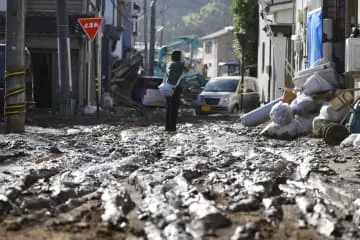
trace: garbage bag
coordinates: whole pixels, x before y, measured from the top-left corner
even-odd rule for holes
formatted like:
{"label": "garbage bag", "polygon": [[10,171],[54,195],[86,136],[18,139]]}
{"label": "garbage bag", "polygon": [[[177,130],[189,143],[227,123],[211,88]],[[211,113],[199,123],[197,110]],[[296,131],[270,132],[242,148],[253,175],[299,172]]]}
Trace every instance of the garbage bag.
{"label": "garbage bag", "polygon": [[303,116],[313,115],[319,112],[321,106],[320,106],[314,101],[312,97],[304,94],[300,94],[295,100],[293,100],[290,106],[292,110],[293,113],[296,114]]}
{"label": "garbage bag", "polygon": [[356,148],[360,147],[360,134],[355,134],[357,133],[349,135],[344,141],[343,139],[343,142],[339,145],[342,147],[358,147]]}
{"label": "garbage bag", "polygon": [[333,109],[331,107],[328,102],[325,102],[321,108],[320,110],[319,117],[321,119],[329,120],[330,121],[335,122],[339,122],[348,114],[349,110],[348,108],[344,107],[337,111],[336,111]]}
{"label": "garbage bag", "polygon": [[310,133],[312,131],[313,127],[313,123],[314,115],[304,116],[299,115],[295,115],[295,119],[298,120],[298,124],[297,133],[300,134]]}
{"label": "garbage bag", "polygon": [[289,123],[293,118],[293,114],[289,104],[282,102],[277,102],[272,108],[269,114],[270,117],[273,122],[280,125],[285,125]]}
{"label": "garbage bag", "polygon": [[296,119],[292,119],[289,123],[285,125],[281,125],[274,122],[272,122],[265,127],[261,132],[260,134],[264,136],[271,137],[277,137],[286,138],[295,137],[299,135],[298,130],[300,122]]}
{"label": "garbage bag", "polygon": [[334,89],[334,86],[322,77],[321,77],[319,73],[316,72],[307,79],[303,86],[303,93],[307,95],[310,95],[323,92],[329,91]]}

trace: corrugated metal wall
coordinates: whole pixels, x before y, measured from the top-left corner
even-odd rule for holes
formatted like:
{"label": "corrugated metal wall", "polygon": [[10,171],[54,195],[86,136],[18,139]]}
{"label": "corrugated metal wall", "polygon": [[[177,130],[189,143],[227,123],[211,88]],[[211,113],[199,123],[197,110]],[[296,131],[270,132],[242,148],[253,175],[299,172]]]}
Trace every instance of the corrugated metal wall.
{"label": "corrugated metal wall", "polygon": [[[27,12],[55,12],[56,10],[56,0],[26,0],[25,3],[27,8]],[[66,2],[67,6],[68,14],[77,13],[81,13],[82,11],[82,0],[67,0]]]}

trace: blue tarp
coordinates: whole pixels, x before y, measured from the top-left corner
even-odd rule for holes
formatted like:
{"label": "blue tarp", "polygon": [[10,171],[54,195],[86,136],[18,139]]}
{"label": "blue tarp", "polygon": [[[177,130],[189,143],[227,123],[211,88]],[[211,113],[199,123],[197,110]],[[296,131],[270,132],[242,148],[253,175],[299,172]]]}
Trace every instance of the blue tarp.
{"label": "blue tarp", "polygon": [[311,67],[313,63],[322,58],[323,56],[322,48],[323,18],[323,13],[321,9],[318,9],[320,10],[314,12],[309,15],[307,20],[308,26],[307,25],[308,55],[308,67]]}

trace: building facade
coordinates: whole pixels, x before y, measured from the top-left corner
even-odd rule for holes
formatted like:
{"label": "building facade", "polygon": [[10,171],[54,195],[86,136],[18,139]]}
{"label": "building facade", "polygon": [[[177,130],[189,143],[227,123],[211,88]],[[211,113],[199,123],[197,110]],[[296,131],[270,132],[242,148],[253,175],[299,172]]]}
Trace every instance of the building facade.
{"label": "building facade", "polygon": [[291,77],[297,72],[309,68],[317,61],[321,59],[327,61],[331,61],[335,64],[337,73],[344,76],[345,80],[345,87],[360,87],[360,57],[356,53],[360,51],[360,41],[359,34],[352,34],[354,28],[359,30],[359,21],[360,23],[359,11],[360,6],[357,0],[307,0],[301,1],[295,0],[291,1],[281,0],[261,0],[259,11],[260,17],[258,63],[258,77],[264,103],[273,100],[281,96],[285,87],[292,87]]}
{"label": "building facade", "polygon": [[[72,89],[71,95],[77,104],[78,108],[96,104],[96,82],[100,85],[100,95],[109,90],[109,86],[111,81],[112,67],[117,60],[121,60],[124,54],[124,41],[126,42],[126,48],[133,48],[132,34],[133,32],[132,25],[127,24],[125,29],[124,24],[132,12],[132,8],[133,0],[67,0],[66,2],[69,25],[71,61]],[[57,41],[56,0],[25,0],[25,44],[31,52],[34,76],[34,95],[37,108],[47,108],[58,112],[59,97],[58,74]],[[101,17],[105,15],[105,21],[100,29],[96,40],[90,42],[78,22],[78,18],[91,17]],[[5,42],[6,1],[0,1],[0,41]],[[130,32],[130,34],[126,35],[123,42],[120,37],[125,32]],[[101,64],[106,61],[106,65]]]}
{"label": "building facade", "polygon": [[[295,46],[295,70],[298,71],[310,67],[314,60],[322,58],[334,62],[336,67],[337,72],[345,77],[345,87],[349,88],[355,86],[360,87],[360,56],[357,54],[360,50],[360,39],[358,34],[352,34],[353,29],[359,29],[360,18],[359,15],[359,4],[357,0],[317,0],[315,1],[296,1],[296,11],[294,16],[295,24],[295,32],[293,38]],[[309,40],[309,33],[314,30],[312,24],[314,17],[320,19],[320,24],[317,25],[319,31],[324,34],[319,34],[317,41]],[[318,53],[314,53],[312,49],[319,49]]]}
{"label": "building facade", "polygon": [[288,87],[292,87],[291,83],[292,47],[291,36],[292,32],[293,12],[293,2],[288,0],[284,1],[277,0],[279,1],[268,1],[260,2],[259,12],[260,16],[259,21],[259,34],[258,57],[258,81],[262,102],[268,102],[281,96],[284,89]]}
{"label": "building facade", "polygon": [[203,46],[203,64],[207,69],[207,77],[214,77],[218,76],[219,72],[219,63],[224,62],[237,61],[236,50],[235,52],[234,43],[235,39],[233,31],[234,28],[231,26],[218,31],[208,35],[202,37],[200,40]]}

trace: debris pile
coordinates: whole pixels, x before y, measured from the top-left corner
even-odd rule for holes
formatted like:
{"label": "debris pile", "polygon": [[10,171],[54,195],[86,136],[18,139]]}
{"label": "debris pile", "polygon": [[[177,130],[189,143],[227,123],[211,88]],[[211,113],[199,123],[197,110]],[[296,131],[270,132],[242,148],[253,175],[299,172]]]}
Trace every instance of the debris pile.
{"label": "debris pile", "polygon": [[[333,62],[325,62],[321,59],[310,68],[296,73],[293,79],[294,88],[285,91],[281,101],[275,100],[276,103],[272,105],[271,109],[267,108],[271,122],[260,132],[264,136],[278,138],[292,138],[307,134],[312,133],[316,136],[323,136],[325,131],[328,126],[335,123],[342,126],[344,122],[349,116],[351,105],[354,101],[354,97],[351,91],[344,89],[344,83],[343,79],[335,70]],[[248,120],[250,116],[256,117],[255,113],[250,113],[240,119],[245,126],[244,120]],[[257,109],[253,112],[261,111],[264,112],[265,107]]]}

